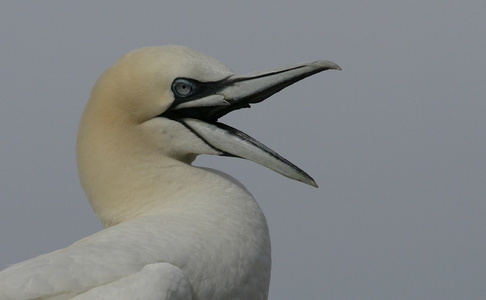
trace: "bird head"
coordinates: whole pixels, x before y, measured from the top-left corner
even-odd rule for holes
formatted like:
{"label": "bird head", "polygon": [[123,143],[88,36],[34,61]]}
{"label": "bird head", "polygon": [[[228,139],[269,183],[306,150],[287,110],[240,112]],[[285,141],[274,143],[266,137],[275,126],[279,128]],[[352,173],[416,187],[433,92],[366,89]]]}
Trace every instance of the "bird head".
{"label": "bird head", "polygon": [[[208,154],[233,156],[251,160],[290,178],[315,186],[314,180],[302,170],[261,143],[242,132],[217,121],[223,116],[235,110],[248,107],[252,104],[260,102],[288,86],[306,77],[325,70],[334,69],[340,70],[339,66],[329,61],[318,61],[241,75],[234,74],[225,64],[203,53],[181,46],[160,46],[142,48],[130,52],[121,57],[114,65],[104,72],[94,87],[83,116],[78,141],[78,155],[82,154],[79,147],[84,148],[84,137],[99,134],[98,138],[90,139],[90,143],[109,141],[117,142],[116,136],[123,138],[124,134],[134,130],[138,132],[140,147],[135,147],[136,151],[144,152],[143,147],[154,147],[161,153],[189,163],[199,154]],[[105,128],[116,130],[111,137],[102,135]],[[85,146],[91,148],[94,144]]]}
{"label": "bird head", "polygon": [[162,157],[189,164],[200,154],[207,154],[239,157],[253,161],[292,179],[317,187],[315,181],[302,170],[266,146],[239,130],[219,122],[221,117],[235,110],[249,107],[266,99],[289,85],[319,72],[331,69],[341,70],[339,66],[329,61],[318,61],[240,75],[233,73],[226,65],[203,53],[181,46],[161,46],[141,48],[127,53],[101,75],[94,87],[82,117],[78,134],[77,151],[78,166],[81,180],[90,198],[88,185],[98,185],[109,184],[109,177],[123,171],[103,174],[103,169],[110,164],[121,170],[126,162],[129,170],[133,170],[137,164],[128,164],[131,159],[143,160],[155,166]]}

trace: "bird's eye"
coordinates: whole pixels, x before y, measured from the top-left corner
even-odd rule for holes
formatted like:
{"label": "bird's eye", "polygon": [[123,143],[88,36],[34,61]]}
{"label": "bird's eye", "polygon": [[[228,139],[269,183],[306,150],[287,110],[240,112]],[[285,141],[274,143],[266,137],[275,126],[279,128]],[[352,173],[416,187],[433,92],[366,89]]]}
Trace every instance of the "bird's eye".
{"label": "bird's eye", "polygon": [[177,79],[173,82],[172,86],[172,90],[175,95],[181,97],[186,97],[192,95],[195,91],[195,87],[194,83],[184,79]]}

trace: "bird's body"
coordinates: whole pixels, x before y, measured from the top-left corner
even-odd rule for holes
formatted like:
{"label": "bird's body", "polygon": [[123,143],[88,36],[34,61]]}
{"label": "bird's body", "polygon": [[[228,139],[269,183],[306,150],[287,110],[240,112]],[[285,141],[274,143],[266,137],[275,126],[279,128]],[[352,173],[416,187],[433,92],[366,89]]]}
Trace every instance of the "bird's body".
{"label": "bird's body", "polygon": [[[269,149],[237,130],[215,121],[229,111],[256,103],[294,82],[319,71],[338,67],[328,61],[244,76],[236,76],[223,64],[199,52],[178,46],[140,48],[124,56],[101,76],[94,88],[81,120],[77,148],[79,174],[90,203],[102,222],[107,228],[66,248],[19,263],[0,272],[0,299],[267,299],[271,264],[269,233],[264,215],[251,194],[232,177],[216,170],[195,167],[190,164],[198,154],[230,155],[246,158],[265,165],[289,177],[316,185],[308,175]],[[258,83],[253,92],[244,85]]]}
{"label": "bird's body", "polygon": [[[186,196],[170,202],[162,211],[155,210],[151,213],[122,222],[84,239],[64,249],[35,258],[17,265],[10,271],[7,278],[0,277],[2,283],[18,291],[26,290],[37,291],[41,294],[65,294],[67,299],[86,290],[87,287],[97,287],[140,272],[147,266],[165,262],[178,267],[191,283],[191,288],[200,292],[194,299],[238,299],[238,295],[247,295],[249,299],[266,299],[270,274],[270,247],[268,229],[262,212],[253,198],[243,187],[231,179],[205,169],[193,168],[200,181],[193,184],[187,192],[183,188],[173,195],[183,194]],[[149,298],[155,295],[154,291],[161,285],[155,281],[153,286],[149,285],[144,288],[140,299],[166,299],[164,298]],[[214,290],[215,285],[232,288]],[[180,180],[185,180],[187,176],[179,176]],[[182,187],[174,181],[174,187]],[[212,186],[214,190],[208,190],[206,186]],[[116,299],[137,299],[131,297]],[[165,274],[171,278],[173,273]],[[182,172],[188,166],[180,168]],[[175,169],[174,174],[181,175]]]}

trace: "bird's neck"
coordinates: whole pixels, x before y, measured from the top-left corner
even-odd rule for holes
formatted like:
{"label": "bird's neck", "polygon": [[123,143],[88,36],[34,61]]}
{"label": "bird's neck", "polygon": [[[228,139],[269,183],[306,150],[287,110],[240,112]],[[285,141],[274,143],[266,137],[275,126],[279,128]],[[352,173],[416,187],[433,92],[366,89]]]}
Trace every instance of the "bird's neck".
{"label": "bird's neck", "polygon": [[[148,151],[145,146],[138,148],[134,145],[119,144],[116,140],[110,141],[104,137],[109,135],[100,133],[98,137],[93,135],[93,131],[89,130],[80,139],[78,135],[77,156],[79,176],[88,199],[93,209],[104,226],[108,227],[143,215],[163,213],[169,209],[180,209],[188,212],[191,208],[203,214],[205,209],[226,209],[218,205],[225,205],[218,198],[232,193],[248,195],[238,198],[247,201],[255,201],[242,185],[227,175],[214,171],[196,167],[189,164],[195,157],[189,157],[184,161],[164,155],[156,151]],[[125,140],[137,140],[133,138]],[[232,197],[228,197],[231,202]]]}
{"label": "bird's neck", "polygon": [[[149,214],[155,214],[175,205],[183,205],[183,199],[190,199],[189,195],[195,193],[203,187],[205,179],[205,171],[194,167],[186,163],[165,157],[153,158],[139,156],[125,157],[121,160],[106,158],[99,160],[94,159],[90,162],[84,162],[82,167],[79,167],[81,181],[89,202],[104,226],[108,227],[139,216]],[[192,179],[199,178],[198,182]]]}
{"label": "bird's neck", "polygon": [[[179,209],[187,213],[190,209],[199,210],[202,214],[205,210],[224,209],[221,199],[228,201],[237,201],[233,199],[243,199],[250,202],[255,201],[245,188],[235,180],[228,176],[219,172],[195,167],[190,164],[195,158],[193,154],[177,155],[163,148],[165,144],[153,142],[162,138],[171,139],[159,131],[156,137],[146,134],[146,126],[137,126],[117,121],[117,118],[107,119],[106,114],[101,117],[95,114],[100,110],[86,109],[81,120],[77,144],[77,159],[79,176],[89,202],[103,224],[107,227],[144,215],[162,213],[170,209]],[[228,197],[231,193],[241,195],[241,197]],[[198,139],[190,133],[190,137]]]}

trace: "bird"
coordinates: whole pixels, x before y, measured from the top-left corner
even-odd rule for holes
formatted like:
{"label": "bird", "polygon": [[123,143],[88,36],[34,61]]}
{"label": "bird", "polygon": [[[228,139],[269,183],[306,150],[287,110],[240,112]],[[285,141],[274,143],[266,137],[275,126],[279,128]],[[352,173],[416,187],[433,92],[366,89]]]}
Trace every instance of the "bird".
{"label": "bird", "polygon": [[142,47],[124,55],[98,77],[81,117],[76,144],[76,157],[80,181],[90,204],[105,229],[80,240],[65,248],[12,265],[0,272],[0,300],[18,299],[180,299],[267,299],[271,272],[271,255],[269,231],[263,212],[249,191],[236,179],[218,170],[191,165],[199,154],[235,157],[253,161],[289,178],[317,187],[315,181],[305,172],[263,144],[239,130],[220,122],[220,118],[233,111],[259,103],[286,87],[311,75],[330,69],[341,70],[338,65],[330,61],[317,61],[240,75],[236,74],[223,63],[199,51],[176,45]]}

